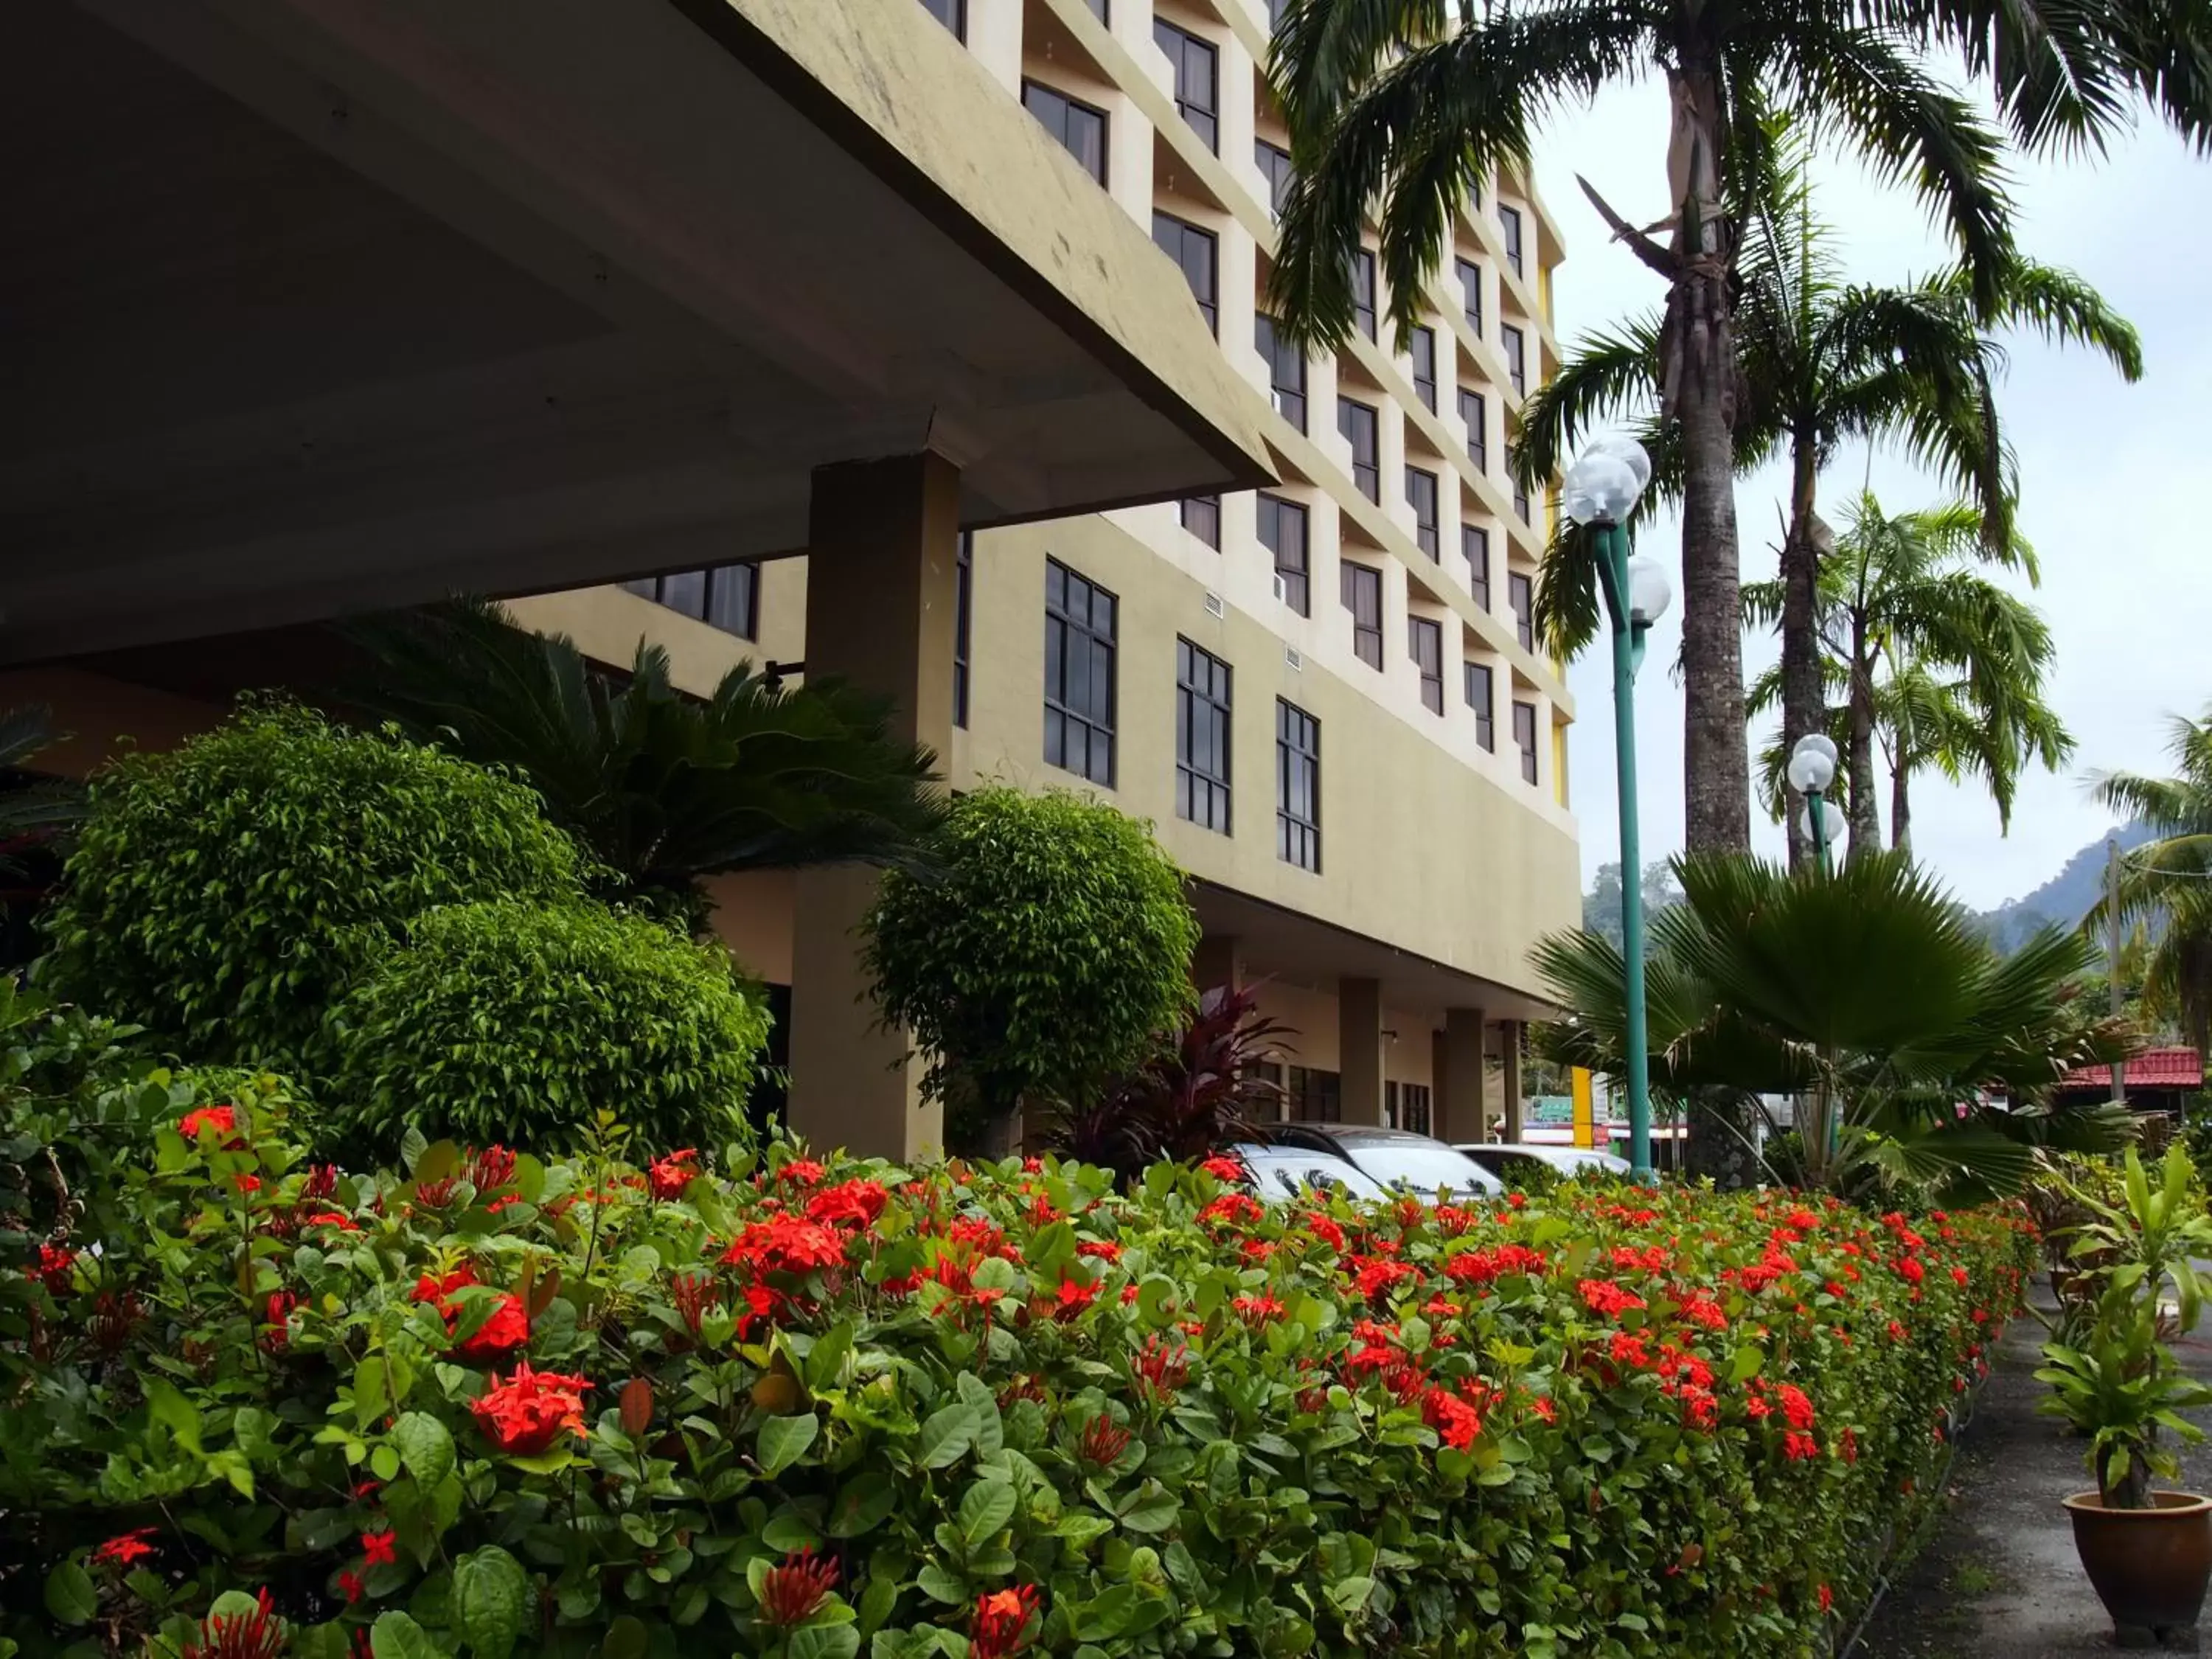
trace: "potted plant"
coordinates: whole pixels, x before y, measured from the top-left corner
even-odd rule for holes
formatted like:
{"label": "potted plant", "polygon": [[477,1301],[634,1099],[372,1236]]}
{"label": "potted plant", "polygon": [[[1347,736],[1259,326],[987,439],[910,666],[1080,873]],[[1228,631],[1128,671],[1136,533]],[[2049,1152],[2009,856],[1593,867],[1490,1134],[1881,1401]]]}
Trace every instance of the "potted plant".
{"label": "potted plant", "polygon": [[2115,1202],[2075,1187],[2071,1193],[2087,1217],[2074,1226],[2068,1256],[2094,1290],[2092,1317],[2073,1321],[2075,1340],[2047,1342],[2038,1377],[2053,1387],[2042,1408],[2059,1416],[2089,1441],[2086,1461],[2098,1487],[2066,1498],[2078,1553],[2124,1645],[2165,1639],[2194,1629],[2212,1573],[2212,1498],[2185,1492],[2154,1491],[2152,1480],[2178,1476],[2179,1459],[2161,1442],[2161,1429],[2184,1443],[2202,1440],[2203,1432],[2180,1413],[2212,1402],[2212,1390],[2183,1371],[2166,1343],[2196,1324],[2205,1285],[2191,1258],[2212,1254],[2212,1228],[2185,1150],[2170,1147],[2154,1187],[2133,1148],[2126,1152],[2124,1178]]}

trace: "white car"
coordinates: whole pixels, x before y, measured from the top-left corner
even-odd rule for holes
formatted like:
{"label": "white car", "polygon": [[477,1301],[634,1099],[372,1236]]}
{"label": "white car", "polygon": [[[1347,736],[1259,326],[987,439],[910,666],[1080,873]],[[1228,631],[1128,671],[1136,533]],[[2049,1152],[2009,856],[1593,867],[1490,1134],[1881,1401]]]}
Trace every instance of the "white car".
{"label": "white car", "polygon": [[1627,1159],[1591,1148],[1533,1143],[1462,1143],[1457,1149],[1491,1172],[1509,1182],[1514,1177],[1516,1162],[1530,1162],[1543,1164],[1564,1176],[1571,1177],[1595,1173],[1625,1176],[1632,1174],[1632,1166]]}
{"label": "white car", "polygon": [[1441,1193],[1461,1203],[1499,1194],[1504,1188],[1494,1176],[1449,1145],[1428,1136],[1388,1127],[1329,1123],[1298,1123],[1270,1127],[1275,1150],[1304,1149],[1310,1154],[1341,1158],[1394,1194],[1408,1194],[1433,1204]]}
{"label": "white car", "polygon": [[1389,1195],[1374,1180],[1340,1157],[1305,1148],[1241,1144],[1231,1149],[1250,1173],[1254,1194],[1267,1203],[1286,1203],[1316,1193],[1365,1201],[1381,1200]]}

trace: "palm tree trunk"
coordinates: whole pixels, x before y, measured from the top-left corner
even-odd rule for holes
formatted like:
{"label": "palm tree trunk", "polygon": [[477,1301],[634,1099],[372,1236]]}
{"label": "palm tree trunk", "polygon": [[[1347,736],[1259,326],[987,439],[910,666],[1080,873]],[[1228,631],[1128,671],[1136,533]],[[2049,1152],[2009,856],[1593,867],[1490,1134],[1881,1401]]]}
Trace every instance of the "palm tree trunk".
{"label": "palm tree trunk", "polygon": [[[1781,555],[1783,602],[1781,620],[1784,743],[1786,748],[1809,733],[1824,730],[1826,708],[1816,616],[1819,555],[1814,535],[1817,461],[1813,442],[1802,434],[1794,441],[1790,520]],[[1811,859],[1811,848],[1797,821],[1802,796],[1788,790],[1784,814],[1790,866],[1797,869]]]}
{"label": "palm tree trunk", "polygon": [[1685,685],[1686,844],[1690,852],[1749,848],[1750,780],[1741,660],[1739,555],[1734,494],[1735,376],[1729,275],[1735,233],[1721,211],[1721,102],[1718,63],[1690,62],[1668,70],[1674,120],[1668,156],[1670,192],[1678,214],[1672,250],[1675,266],[1662,337],[1662,401],[1667,414],[1679,422],[1686,465],[1683,493],[1683,662]]}
{"label": "palm tree trunk", "polygon": [[1892,779],[1891,843],[1892,850],[1910,853],[1909,767],[1906,756],[1900,750],[1894,763]]}
{"label": "palm tree trunk", "polygon": [[1867,647],[1863,620],[1854,618],[1849,704],[1849,743],[1850,843],[1850,856],[1854,860],[1881,847],[1880,814],[1875,792],[1873,752],[1874,738],[1873,671]]}

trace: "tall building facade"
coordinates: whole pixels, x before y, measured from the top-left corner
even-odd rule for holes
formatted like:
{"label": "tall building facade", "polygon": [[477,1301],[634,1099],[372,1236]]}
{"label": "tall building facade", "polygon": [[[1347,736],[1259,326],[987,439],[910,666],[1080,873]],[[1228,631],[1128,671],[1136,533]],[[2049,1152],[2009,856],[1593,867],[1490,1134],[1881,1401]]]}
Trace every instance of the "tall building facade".
{"label": "tall building facade", "polygon": [[[1083,789],[1146,819],[1190,875],[1206,936],[1193,973],[1202,985],[1255,981],[1264,1006],[1296,1032],[1283,1076],[1291,1116],[1395,1123],[1470,1139],[1517,1121],[1519,1034],[1544,1008],[1527,956],[1540,934],[1577,920],[1578,868],[1565,763],[1571,708],[1559,667],[1535,648],[1529,617],[1550,503],[1517,495],[1508,476],[1507,430],[1526,390],[1557,368],[1549,294],[1560,240],[1527,178],[1501,173],[1466,207],[1407,349],[1392,340],[1371,246],[1356,266],[1359,331],[1332,356],[1308,356],[1279,338],[1266,304],[1276,210],[1291,181],[1286,133],[1265,87],[1268,11],[1262,0],[912,0],[935,16],[1182,275],[1205,325],[1249,396],[1280,481],[1276,487],[973,531],[959,541],[949,782]],[[811,593],[804,552],[521,599],[517,611],[611,662],[626,662],[641,635],[669,647],[681,684],[702,690],[741,657],[804,675],[809,628],[836,617],[836,596]],[[793,878],[760,875],[721,883],[717,924],[755,973],[787,988],[805,951]],[[962,434],[951,422],[931,442],[957,460]]]}

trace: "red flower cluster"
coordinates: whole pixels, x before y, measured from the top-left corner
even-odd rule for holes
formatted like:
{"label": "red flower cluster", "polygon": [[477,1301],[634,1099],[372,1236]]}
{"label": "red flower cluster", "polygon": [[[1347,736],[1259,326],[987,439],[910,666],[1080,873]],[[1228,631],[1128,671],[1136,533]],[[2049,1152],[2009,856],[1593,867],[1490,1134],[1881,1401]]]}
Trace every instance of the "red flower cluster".
{"label": "red flower cluster", "polygon": [[763,1620],[774,1627],[787,1628],[802,1624],[821,1608],[840,1580],[839,1568],[834,1560],[817,1559],[811,1547],[787,1555],[782,1563],[769,1569],[760,1589],[759,1605]]}
{"label": "red flower cluster", "polygon": [[1231,1304],[1232,1311],[1249,1323],[1264,1325],[1284,1316],[1286,1310],[1284,1304],[1270,1291],[1257,1295],[1241,1295],[1234,1297]]}
{"label": "red flower cluster", "polygon": [[[748,1266],[757,1273],[781,1272],[799,1273],[845,1264],[845,1240],[836,1231],[819,1222],[782,1214],[748,1224],[732,1243],[720,1259],[726,1263]],[[786,1176],[797,1164],[786,1165]]]}
{"label": "red flower cluster", "polygon": [[1078,1440],[1077,1455],[1081,1461],[1102,1468],[1111,1467],[1120,1459],[1133,1438],[1129,1431],[1118,1425],[1109,1418],[1102,1413],[1090,1419]]}
{"label": "red flower cluster", "polygon": [[532,1371],[526,1363],[519,1365],[510,1380],[501,1384],[495,1375],[484,1393],[471,1403],[471,1410],[486,1436],[501,1451],[514,1455],[539,1455],[549,1450],[566,1433],[583,1434],[582,1395],[593,1386],[585,1376]]}
{"label": "red flower cluster", "polygon": [[40,1285],[51,1294],[58,1297],[70,1293],[73,1287],[77,1253],[64,1247],[42,1243],[38,1248],[37,1259],[25,1268],[27,1279]]}
{"label": "red flower cluster", "polygon": [[249,1613],[207,1616],[194,1636],[187,1638],[183,1648],[184,1659],[275,1659],[283,1650],[289,1635],[285,1623],[276,1616],[269,1591],[265,1588],[258,1592],[256,1610]]}
{"label": "red flower cluster", "polygon": [[158,1553],[155,1546],[146,1541],[155,1534],[157,1528],[149,1526],[133,1529],[107,1540],[91,1552],[88,1559],[89,1565],[109,1566],[126,1570],[139,1561],[151,1558]]}
{"label": "red flower cluster", "polygon": [[1480,1412],[1475,1405],[1456,1395],[1432,1386],[1423,1395],[1423,1413],[1425,1424],[1437,1430],[1444,1444],[1463,1451],[1470,1449],[1483,1425]]}
{"label": "red flower cluster", "polygon": [[1577,1291],[1588,1309],[1593,1313],[1616,1318],[1630,1309],[1644,1309],[1648,1305],[1643,1297],[1611,1281],[1585,1279],[1577,1281]]}
{"label": "red flower cluster", "polygon": [[1201,1208],[1197,1218],[1201,1224],[1222,1222],[1232,1223],[1258,1221],[1265,1213],[1265,1206],[1249,1194],[1240,1191],[1224,1194],[1212,1200]]}
{"label": "red flower cluster", "polygon": [[360,1541],[362,1548],[365,1565],[373,1566],[393,1564],[396,1560],[396,1536],[390,1529],[373,1533],[366,1532],[361,1534]]}
{"label": "red flower cluster", "polygon": [[[450,1352],[465,1363],[490,1364],[504,1358],[526,1345],[531,1333],[528,1313],[518,1296],[501,1291],[490,1314],[466,1337],[458,1341]],[[411,1294],[412,1300],[434,1305],[446,1322],[449,1335],[458,1328],[464,1310],[453,1296],[459,1290],[479,1283],[471,1267],[465,1264],[440,1278],[421,1275]]]}
{"label": "red flower cluster", "polygon": [[649,1162],[647,1171],[649,1193],[655,1200],[672,1201],[680,1199],[688,1185],[702,1173],[697,1162],[698,1154],[696,1149],[688,1147],[677,1150]]}
{"label": "red flower cluster", "polygon": [[1542,1251],[1511,1243],[1492,1248],[1465,1250],[1448,1257],[1443,1269],[1449,1277],[1463,1284],[1486,1285],[1507,1274],[1539,1275],[1547,1271],[1547,1258]]}
{"label": "red flower cluster", "polygon": [[1133,1379],[1139,1390],[1158,1402],[1164,1403],[1185,1384],[1188,1375],[1189,1348],[1181,1340],[1170,1345],[1157,1334],[1148,1335],[1132,1364]]}
{"label": "red flower cluster", "polygon": [[1246,1177],[1245,1167],[1238,1158],[1221,1154],[1215,1154],[1203,1160],[1199,1166],[1203,1172],[1217,1180],[1231,1182],[1242,1182]]}
{"label": "red flower cluster", "polygon": [[822,1164],[812,1159],[799,1158],[787,1162],[777,1174],[777,1181],[811,1188],[826,1178],[827,1170]]}
{"label": "red flower cluster", "polygon": [[814,1221],[834,1225],[849,1225],[864,1229],[873,1226],[888,1204],[888,1192],[878,1182],[857,1178],[814,1193],[806,1204],[806,1215]]}
{"label": "red flower cluster", "polygon": [[[225,1137],[236,1137],[237,1120],[235,1109],[232,1105],[223,1104],[198,1108],[186,1114],[179,1125],[179,1132],[186,1140],[197,1142],[205,1130]],[[241,1148],[246,1144],[242,1139],[232,1138],[223,1143],[226,1150]]]}
{"label": "red flower cluster", "polygon": [[1028,1630],[1041,1598],[1040,1591],[1031,1584],[979,1595],[971,1615],[969,1659],[1007,1659],[1024,1647]]}

